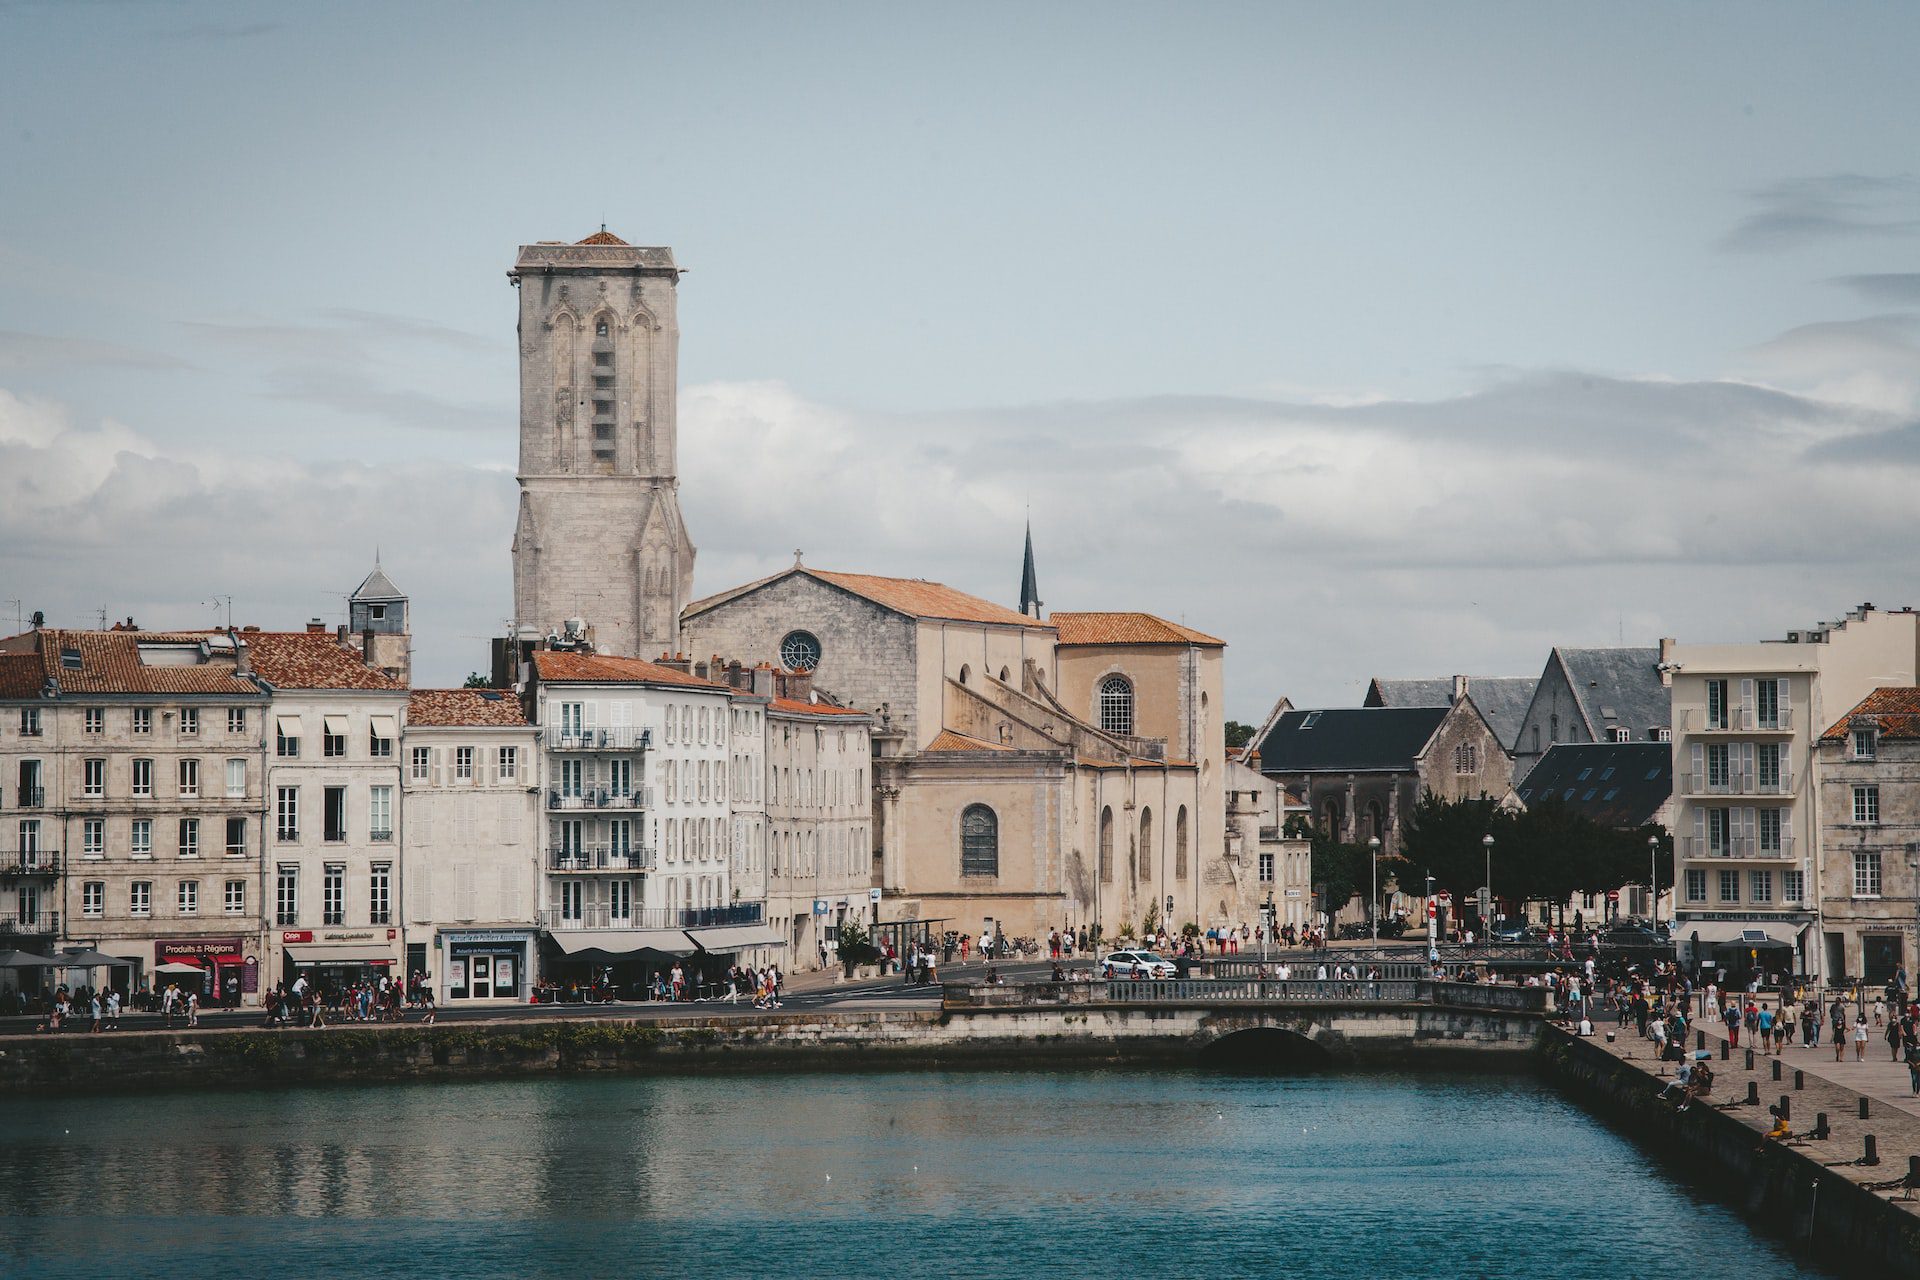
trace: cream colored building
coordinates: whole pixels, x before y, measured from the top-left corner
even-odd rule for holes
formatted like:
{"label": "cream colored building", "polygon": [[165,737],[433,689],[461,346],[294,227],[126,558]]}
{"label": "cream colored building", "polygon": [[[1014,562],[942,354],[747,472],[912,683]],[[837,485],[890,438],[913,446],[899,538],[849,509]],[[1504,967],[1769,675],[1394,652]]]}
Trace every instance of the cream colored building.
{"label": "cream colored building", "polygon": [[1802,973],[1824,977],[1839,960],[1818,938],[1817,907],[1829,890],[1822,883],[1821,758],[1814,749],[1821,733],[1878,686],[1914,684],[1920,659],[1920,615],[1861,607],[1839,621],[1789,633],[1784,640],[1753,643],[1672,645],[1662,663],[1671,684],[1678,898],[1676,935],[1682,957],[1738,969],[1757,949]]}
{"label": "cream colored building", "polygon": [[110,970],[62,972],[57,979],[137,990],[153,979],[155,964],[182,961],[203,967],[202,998],[256,1000],[265,975],[261,892],[264,738],[268,722],[268,688],[250,673],[248,647],[237,633],[179,634],[132,631],[36,630],[0,641],[0,948],[51,954],[62,948],[93,948],[124,962]]}
{"label": "cream colored building", "polygon": [[874,920],[870,716],[855,710],[802,699],[779,697],[769,700],[764,725],[765,794],[769,841],[765,898],[769,923],[784,936],[794,971],[830,967],[838,958],[838,930],[850,920],[868,927]]}
{"label": "cream colored building", "polygon": [[1920,687],[1889,687],[1877,689],[1830,724],[1819,743],[1820,907],[1824,973],[1829,982],[1859,981],[1878,989],[1904,969],[1911,985],[1916,955],[1920,955]]}
{"label": "cream colored building", "polygon": [[537,735],[512,691],[461,688],[411,691],[403,730],[402,755],[406,765],[401,829],[406,907],[407,969],[428,975],[439,1002],[450,1007],[526,1001],[538,956],[536,916],[543,886],[540,873],[541,763]]}

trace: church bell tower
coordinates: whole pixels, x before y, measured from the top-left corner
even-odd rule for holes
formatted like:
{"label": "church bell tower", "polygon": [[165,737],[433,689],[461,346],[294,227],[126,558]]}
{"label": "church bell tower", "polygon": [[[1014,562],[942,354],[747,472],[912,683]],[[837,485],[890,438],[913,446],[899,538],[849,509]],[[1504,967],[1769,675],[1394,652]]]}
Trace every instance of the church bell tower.
{"label": "church bell tower", "polygon": [[519,291],[520,422],[519,509],[513,545],[515,625],[564,634],[574,619],[584,623],[598,652],[649,658],[678,649],[680,611],[689,598],[694,556],[677,498],[677,283],[680,273],[669,248],[632,246],[603,229],[576,244],[545,242],[522,246],[508,278]]}

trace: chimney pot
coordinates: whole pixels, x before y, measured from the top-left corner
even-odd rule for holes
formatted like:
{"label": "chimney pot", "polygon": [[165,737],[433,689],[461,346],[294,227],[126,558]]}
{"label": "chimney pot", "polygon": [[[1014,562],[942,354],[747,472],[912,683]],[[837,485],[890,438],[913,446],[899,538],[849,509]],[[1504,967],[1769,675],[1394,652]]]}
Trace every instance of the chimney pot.
{"label": "chimney pot", "polygon": [[327,628],[322,619],[318,618],[311,618],[308,623],[306,629],[308,634],[324,634]]}

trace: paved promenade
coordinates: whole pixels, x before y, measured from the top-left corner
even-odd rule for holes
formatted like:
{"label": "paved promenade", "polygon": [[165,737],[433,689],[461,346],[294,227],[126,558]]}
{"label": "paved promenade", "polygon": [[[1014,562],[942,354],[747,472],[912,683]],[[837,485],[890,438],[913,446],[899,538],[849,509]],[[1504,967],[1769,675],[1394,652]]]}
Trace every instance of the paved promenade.
{"label": "paved promenade", "polygon": [[[1795,1069],[1858,1094],[1862,1094],[1920,1119],[1920,1098],[1912,1095],[1909,1072],[1903,1061],[1890,1061],[1888,1047],[1881,1035],[1884,1029],[1869,1028],[1876,1034],[1868,1043],[1864,1061],[1856,1061],[1851,1040],[1845,1046],[1845,1061],[1836,1062],[1830,1042],[1813,1047],[1790,1042],[1779,1056],[1788,1089]],[[1709,1047],[1716,1052],[1716,1065],[1735,1068],[1726,1074],[1743,1094],[1748,1073],[1743,1069],[1747,1037],[1742,1033],[1742,1043],[1725,1065],[1718,1062],[1719,1045],[1726,1040],[1726,1027],[1715,1020],[1690,1023],[1691,1029],[1707,1033]],[[1769,1097],[1769,1090],[1780,1092],[1771,1079],[1773,1057],[1755,1052],[1754,1077],[1760,1079],[1762,1097]]]}

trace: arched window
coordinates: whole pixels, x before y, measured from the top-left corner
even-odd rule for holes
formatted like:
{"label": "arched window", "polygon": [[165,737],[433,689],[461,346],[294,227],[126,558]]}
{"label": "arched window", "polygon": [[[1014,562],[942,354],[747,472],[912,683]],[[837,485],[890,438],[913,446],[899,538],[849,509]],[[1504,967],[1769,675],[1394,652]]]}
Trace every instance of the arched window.
{"label": "arched window", "polygon": [[1325,825],[1327,834],[1335,839],[1344,839],[1343,807],[1337,798],[1329,798],[1324,805]]}
{"label": "arched window", "polygon": [[964,809],[961,819],[961,872],[963,876],[998,876],[998,841],[997,818],[993,810],[984,804],[973,804]]}
{"label": "arched window", "polygon": [[1140,882],[1149,882],[1152,878],[1153,818],[1151,807],[1143,807],[1141,811],[1138,856],[1138,878]]}
{"label": "arched window", "polygon": [[998,678],[1000,682],[1005,683],[1009,682],[1010,673],[1009,668],[1004,666],[1000,669]]}
{"label": "arched window", "polygon": [[1367,813],[1368,835],[1385,841],[1386,836],[1384,812],[1378,801],[1369,801],[1367,807]]}
{"label": "arched window", "polygon": [[964,686],[969,682],[970,672],[970,666],[967,664],[963,664],[960,669],[958,675],[958,682]]}
{"label": "arched window", "polygon": [[1112,883],[1112,807],[1103,807],[1099,823],[1098,844],[1098,875],[1102,883]]}
{"label": "arched window", "polygon": [[1099,687],[1099,713],[1101,730],[1109,733],[1132,735],[1134,722],[1134,698],[1132,686],[1125,677],[1114,675],[1104,680]]}
{"label": "arched window", "polygon": [[1175,827],[1175,879],[1184,880],[1188,875],[1188,816],[1186,807],[1182,805],[1177,809]]}

